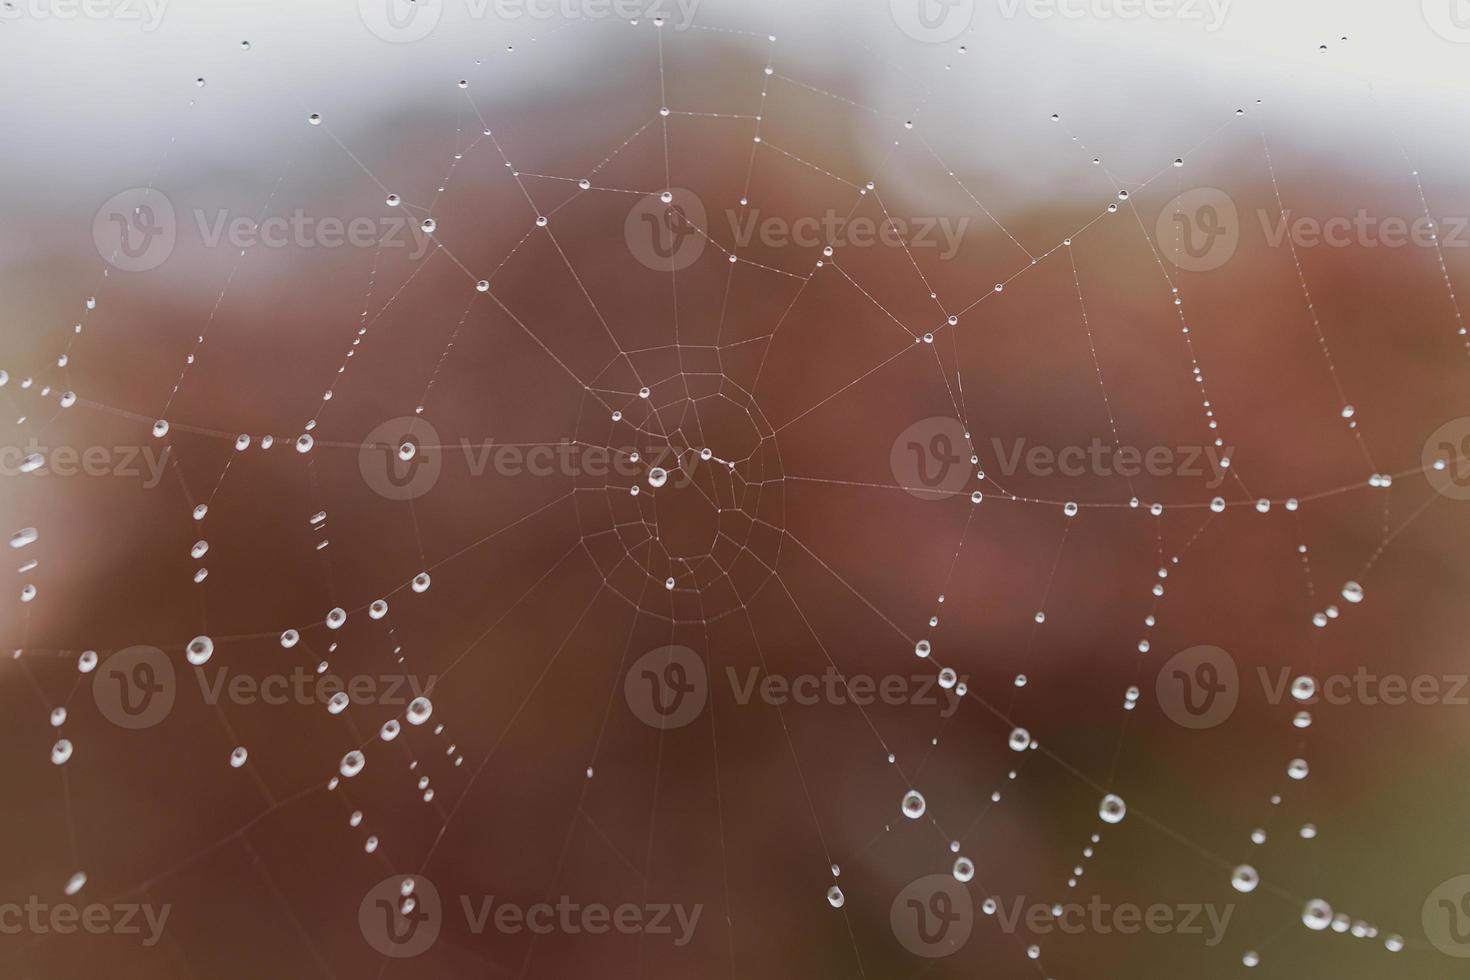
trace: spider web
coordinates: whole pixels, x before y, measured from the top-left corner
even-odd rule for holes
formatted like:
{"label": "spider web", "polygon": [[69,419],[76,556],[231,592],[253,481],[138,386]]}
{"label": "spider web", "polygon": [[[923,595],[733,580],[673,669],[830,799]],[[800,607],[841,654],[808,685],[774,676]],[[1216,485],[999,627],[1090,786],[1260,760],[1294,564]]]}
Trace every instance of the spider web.
{"label": "spider web", "polygon": [[[1393,492],[1422,470],[1378,463],[1295,244],[1288,250],[1289,320],[1308,346],[1292,361],[1317,384],[1300,406],[1302,440],[1331,420],[1332,459],[1286,492],[1258,491],[1229,397],[1217,406],[1207,333],[1178,261],[1186,243],[1157,235],[1153,215],[1242,158],[1279,214],[1302,177],[1286,170],[1268,108],[1252,98],[1192,124],[1182,150],[1126,177],[1065,113],[1038,117],[1009,154],[1033,149],[1086,176],[1085,188],[1035,215],[1000,191],[1005,175],[972,172],[952,78],[975,71],[977,37],[927,49],[903,64],[814,14],[711,11],[687,31],[646,20],[579,24],[460,67],[408,52],[433,77],[429,106],[386,123],[347,100],[323,106],[294,78],[263,125],[288,130],[278,171],[219,194],[258,220],[305,200],[326,214],[404,218],[427,238],[426,253],[381,244],[364,250],[190,249],[146,277],[105,269],[3,390],[18,417],[16,441],[111,442],[165,452],[164,484],[146,491],[109,479],[15,502],[36,542],[12,541],[41,562],[10,626],[17,638],[10,689],[19,724],[12,762],[27,778],[26,836],[39,842],[16,879],[49,900],[171,903],[175,922],[156,950],[114,936],[28,938],[10,954],[18,976],[95,970],[100,956],[137,975],[1086,975],[1099,958],[1227,975],[1247,949],[1271,957],[1346,955],[1376,972],[1404,940],[1379,935],[1378,910],[1353,911],[1351,954],[1297,951],[1318,885],[1344,885],[1298,853],[1262,860],[1245,827],[1275,842],[1276,825],[1331,808],[1313,801],[1312,784],[1285,779],[1287,758],[1313,759],[1315,726],[1273,736],[1267,770],[1245,767],[1235,796],[1178,777],[1260,743],[1232,729],[1202,735],[1195,754],[1160,750],[1153,678],[1168,655],[1224,630],[1208,595],[1229,567],[1231,603],[1248,598],[1251,567],[1284,565],[1300,580],[1292,641],[1321,669],[1321,638],[1339,631],[1391,546],[1438,496],[1408,504]],[[1045,904],[1073,901],[1095,881],[1113,901],[1237,901],[1246,911],[1217,948],[1151,936],[1152,953],[995,929],[986,901],[1023,895]],[[675,947],[657,935],[477,935],[457,916],[458,896],[700,905],[705,910],[691,943]],[[1124,476],[1057,489],[1005,469],[995,436],[1031,433],[1052,444],[1209,446],[1230,458],[1224,483]],[[901,236],[883,245],[740,241],[739,228],[766,218],[966,219],[963,248],[952,261]],[[936,874],[957,882],[975,907],[974,937],[932,962],[902,950],[889,908],[910,884]],[[178,691],[166,721],[142,731],[119,730],[92,689],[126,649],[157,646],[171,663]],[[438,938],[420,957],[375,950],[358,922],[364,895],[409,881],[419,897],[427,884],[442,900]],[[258,681],[286,671],[403,680],[402,695],[267,705],[204,696],[221,672]],[[138,199],[207,200],[212,192],[187,180],[215,91],[251,73],[200,86]],[[736,677],[835,677],[819,704],[741,702]],[[640,691],[656,703],[698,673],[708,697],[692,720],[649,722]],[[1439,334],[1463,354],[1464,331],[1444,251],[1418,269],[1453,311]],[[913,678],[935,700],[863,703],[858,675]],[[144,529],[114,544],[89,544],[71,530],[111,523]],[[903,459],[944,464],[941,482],[905,480]],[[1241,865],[1266,866],[1258,892],[1229,889]],[[569,58],[603,91],[564,92]],[[111,561],[104,581],[77,554],[98,547]],[[1412,909],[1390,908],[1383,932],[1406,932]],[[1261,714],[1289,730],[1295,704]],[[1126,801],[1126,818],[1107,820],[1108,798]],[[1191,811],[1190,793],[1209,797],[1207,819]]]}

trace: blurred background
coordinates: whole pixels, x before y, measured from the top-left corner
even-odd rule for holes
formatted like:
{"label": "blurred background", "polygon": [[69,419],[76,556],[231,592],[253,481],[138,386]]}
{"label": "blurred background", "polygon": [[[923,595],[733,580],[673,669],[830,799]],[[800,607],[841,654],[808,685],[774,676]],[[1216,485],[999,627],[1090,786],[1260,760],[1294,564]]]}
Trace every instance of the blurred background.
{"label": "blurred background", "polygon": [[[8,234],[0,238],[0,497],[15,575],[0,611],[6,810],[0,854],[0,975],[18,977],[1458,977],[1470,947],[1464,604],[1470,357],[1462,307],[1470,267],[1465,92],[1470,13],[1462,4],[1215,0],[897,0],[878,2],[369,0],[310,4],[15,0],[0,7]],[[517,917],[540,905],[580,910],[536,932]]]}

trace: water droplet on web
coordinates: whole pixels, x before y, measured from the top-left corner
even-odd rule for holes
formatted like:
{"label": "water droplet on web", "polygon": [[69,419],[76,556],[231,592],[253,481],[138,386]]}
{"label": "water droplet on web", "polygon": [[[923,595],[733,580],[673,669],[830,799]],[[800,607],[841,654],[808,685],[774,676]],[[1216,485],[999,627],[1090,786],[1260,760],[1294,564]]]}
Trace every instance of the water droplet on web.
{"label": "water droplet on web", "polygon": [[920,658],[927,658],[930,654],[932,650],[930,641],[926,640],[919,640],[915,646],[915,655]]}
{"label": "water droplet on web", "polygon": [[361,772],[365,765],[365,757],[360,750],[352,750],[344,755],[339,766],[339,770],[342,776],[350,778]]}
{"label": "water droplet on web", "polygon": [[923,815],[926,809],[926,802],[924,796],[916,790],[911,789],[903,797],[901,803],[901,811],[907,818],[917,819]]}
{"label": "water droplet on web", "polygon": [[87,883],[88,877],[85,872],[79,871],[72,874],[69,878],[64,888],[65,895],[69,897],[77,894]]}
{"label": "water droplet on web", "polygon": [[319,113],[311,113],[308,117],[308,122],[314,126],[320,125],[322,118]]}
{"label": "water droplet on web", "polygon": [[1342,597],[1347,601],[1353,603],[1360,603],[1363,599],[1363,589],[1361,585],[1354,581],[1349,581],[1343,585],[1341,592]]}
{"label": "water droplet on web", "polygon": [[211,658],[214,650],[214,644],[210,637],[202,635],[191,640],[186,649],[186,657],[189,663],[196,666],[201,666]]}
{"label": "water droplet on web", "polygon": [[98,663],[98,656],[95,651],[89,650],[83,652],[79,658],[78,663],[78,671],[85,674],[94,670]]}
{"label": "water droplet on web", "polygon": [[827,902],[834,908],[839,908],[843,907],[845,901],[845,897],[840,887],[833,885],[827,890]]}
{"label": "water droplet on web", "polygon": [[245,765],[248,759],[248,750],[243,746],[237,746],[231,752],[229,759],[229,763],[232,768],[240,768]]}
{"label": "water droplet on web", "polygon": [[432,713],[433,707],[428,698],[420,696],[413,699],[407,709],[406,716],[409,723],[415,725],[421,725],[427,721]]}
{"label": "water droplet on web", "polygon": [[69,739],[61,738],[53,746],[51,752],[51,762],[55,765],[60,765],[64,764],[72,757],[73,751],[73,746]]}
{"label": "water droplet on web", "polygon": [[339,714],[347,708],[349,703],[349,696],[344,692],[338,691],[332,695],[328,702],[327,709],[333,715]]}
{"label": "water droplet on web", "polygon": [[1008,743],[1011,749],[1018,752],[1024,751],[1030,747],[1032,739],[1028,730],[1021,727],[1016,727],[1011,732],[1008,739]]}
{"label": "water droplet on web", "polygon": [[39,534],[36,528],[30,527],[26,527],[14,532],[10,539],[10,547],[17,549],[25,547],[33,543],[38,540]]}
{"label": "water droplet on web", "polygon": [[1333,913],[1330,904],[1320,899],[1311,899],[1305,905],[1302,912],[1302,921],[1310,929],[1317,931],[1322,931],[1330,925]]}
{"label": "water droplet on web", "polygon": [[647,479],[650,486],[656,489],[661,487],[666,483],[668,475],[667,471],[661,467],[653,467],[648,472]]}
{"label": "water droplet on web", "polygon": [[1104,822],[1114,824],[1121,822],[1126,814],[1126,805],[1123,799],[1115,794],[1106,794],[1099,805],[1099,815]]}
{"label": "water droplet on web", "polygon": [[952,868],[952,872],[955,879],[963,883],[968,882],[974,878],[975,870],[973,863],[966,857],[963,856],[956,859]]}
{"label": "water droplet on web", "polygon": [[1259,883],[1259,876],[1255,868],[1249,865],[1239,865],[1233,869],[1231,876],[1232,887],[1239,892],[1248,893],[1253,892]]}

